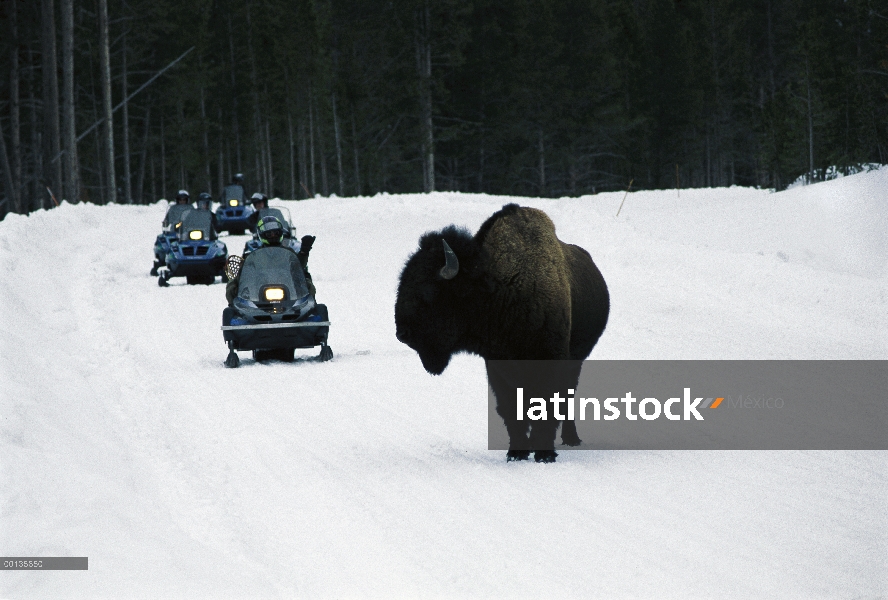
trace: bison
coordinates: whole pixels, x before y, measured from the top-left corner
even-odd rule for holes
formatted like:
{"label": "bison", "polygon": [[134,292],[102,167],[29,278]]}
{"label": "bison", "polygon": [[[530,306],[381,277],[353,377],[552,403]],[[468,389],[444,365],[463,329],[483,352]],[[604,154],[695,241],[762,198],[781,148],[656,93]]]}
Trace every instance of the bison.
{"label": "bison", "polygon": [[[408,258],[400,276],[395,308],[396,338],[417,352],[425,369],[436,376],[445,370],[453,353],[468,352],[484,357],[490,384],[497,398],[497,411],[504,420],[510,438],[507,460],[527,460],[532,449],[537,462],[555,462],[554,445],[558,421],[535,421],[531,429],[528,420],[517,421],[513,401],[507,398],[502,378],[492,371],[490,360],[549,360],[576,361],[571,384],[576,386],[582,361],[589,355],[605,328],[609,313],[609,295],[604,279],[586,249],[559,241],[552,220],[541,210],[509,204],[491,216],[473,236],[466,230],[452,225],[421,236],[418,250]],[[561,439],[567,445],[580,445],[574,422],[566,420]]]}

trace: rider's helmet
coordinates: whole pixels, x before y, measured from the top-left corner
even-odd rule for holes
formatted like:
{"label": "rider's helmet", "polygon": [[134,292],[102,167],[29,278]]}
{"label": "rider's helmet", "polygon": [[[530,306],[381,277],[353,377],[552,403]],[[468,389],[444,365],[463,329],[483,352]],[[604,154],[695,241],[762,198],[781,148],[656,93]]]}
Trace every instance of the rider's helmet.
{"label": "rider's helmet", "polygon": [[183,189],[178,191],[175,198],[177,204],[184,204],[190,202],[190,194],[185,190]]}
{"label": "rider's helmet", "polygon": [[257,226],[258,236],[261,241],[263,246],[280,246],[284,233],[284,228],[280,220],[272,216],[267,216],[259,220]]}
{"label": "rider's helmet", "polygon": [[232,178],[232,183],[234,184],[243,186],[244,182],[244,177],[242,173],[236,173]]}
{"label": "rider's helmet", "polygon": [[212,202],[212,197],[208,192],[204,192],[199,195],[197,202],[197,208],[201,209],[205,209],[210,210]]}
{"label": "rider's helmet", "polygon": [[268,199],[266,195],[258,192],[251,195],[251,201],[254,206],[258,203],[264,205],[258,208],[263,208],[267,207],[267,201]]}

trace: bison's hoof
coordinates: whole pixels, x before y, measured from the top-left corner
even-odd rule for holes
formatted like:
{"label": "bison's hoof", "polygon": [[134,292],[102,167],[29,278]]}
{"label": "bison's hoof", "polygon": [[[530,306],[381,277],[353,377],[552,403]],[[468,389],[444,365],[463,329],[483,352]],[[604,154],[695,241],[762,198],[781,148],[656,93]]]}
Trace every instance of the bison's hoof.
{"label": "bison's hoof", "polygon": [[507,453],[507,462],[529,460],[529,451],[515,450],[509,450]]}
{"label": "bison's hoof", "polygon": [[575,434],[572,435],[562,435],[562,442],[564,445],[573,447],[582,445],[582,440]]}
{"label": "bison's hoof", "polygon": [[541,450],[535,452],[534,457],[535,462],[540,463],[552,463],[556,462],[557,452],[553,450]]}

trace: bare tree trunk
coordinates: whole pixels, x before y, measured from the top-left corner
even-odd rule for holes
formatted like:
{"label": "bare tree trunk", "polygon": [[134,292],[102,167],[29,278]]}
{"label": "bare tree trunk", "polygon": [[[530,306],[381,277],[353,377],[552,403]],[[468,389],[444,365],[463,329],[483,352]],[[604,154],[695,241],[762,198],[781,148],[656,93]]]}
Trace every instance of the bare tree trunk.
{"label": "bare tree trunk", "polygon": [[285,103],[287,111],[287,122],[288,138],[289,160],[290,182],[289,195],[289,199],[296,199],[296,191],[295,158],[294,137],[292,115],[291,88],[289,77],[289,71],[285,64],[284,68],[285,82]]}
{"label": "bare tree trunk", "polygon": [[231,161],[232,159],[232,155],[230,141],[226,139],[226,162],[228,173],[230,176],[234,174]]}
{"label": "bare tree trunk", "polygon": [[38,104],[35,94],[35,78],[36,62],[33,49],[29,47],[28,91],[31,110],[30,118],[31,132],[31,156],[32,160],[30,202],[22,202],[25,213],[45,207],[46,199],[46,194],[39,181],[43,171],[43,155],[41,151],[42,143],[41,130],[38,126]]}
{"label": "bare tree trunk", "polygon": [[709,131],[707,125],[706,142],[706,187],[712,187],[711,162],[711,147]]}
{"label": "bare tree trunk", "polygon": [[161,190],[161,195],[166,196],[167,194],[166,162],[165,149],[165,138],[164,117],[161,113]]}
{"label": "bare tree trunk", "polygon": [[235,135],[236,163],[238,172],[242,172],[241,148],[240,135],[238,119],[237,93],[236,74],[236,67],[234,47],[234,37],[231,18],[231,14],[229,11],[228,16],[228,26],[231,68],[231,75],[232,87],[230,95],[232,99],[233,128]]}
{"label": "bare tree trunk", "polygon": [[[100,59],[103,114],[104,121],[102,126],[104,141],[103,148],[104,154],[102,162],[105,166],[106,175],[104,201],[108,203],[116,202],[116,183],[114,159],[113,121],[112,106],[110,58],[108,12],[107,0],[98,0],[99,11],[100,49]],[[51,2],[51,0],[44,0],[44,2]]]}
{"label": "bare tree trunk", "polygon": [[129,204],[133,203],[132,197],[131,174],[130,148],[129,139],[129,123],[127,73],[127,36],[125,31],[122,38],[122,76],[121,80],[123,99],[123,111],[122,118],[124,173],[124,185],[123,189],[124,197],[122,201]]}
{"label": "bare tree trunk", "polygon": [[[307,145],[305,131],[305,123],[303,119],[299,119],[298,124],[298,136],[299,168],[299,179],[302,187],[306,187],[309,180],[308,177],[308,172]],[[306,188],[305,192],[307,198],[311,198],[311,194]]]}
{"label": "bare tree trunk", "polygon": [[254,151],[256,155],[257,176],[262,178],[262,184],[265,189],[268,190],[268,182],[265,177],[266,172],[261,163],[264,157],[264,153],[262,137],[262,123],[258,90],[258,77],[253,42],[250,3],[248,0],[246,4],[247,37],[248,51],[250,63],[252,99],[253,105]]}
{"label": "bare tree trunk", "polygon": [[715,20],[715,10],[714,3],[709,3],[709,15],[711,39],[710,44],[711,48],[713,81],[714,87],[712,115],[712,130],[715,154],[716,171],[715,184],[719,186],[724,185],[723,157],[721,92],[720,88],[719,47],[719,40]]}
{"label": "bare tree trunk", "polygon": [[312,92],[311,86],[309,86],[309,158],[311,181],[311,193],[315,194],[317,190],[316,179],[314,144],[314,120]]}
{"label": "bare tree trunk", "polygon": [[577,178],[578,180],[577,171],[576,160],[574,154],[572,153],[569,159],[569,183],[572,197],[577,195]]}
{"label": "bare tree trunk", "polygon": [[6,196],[5,202],[6,206],[0,210],[0,216],[5,215],[13,207],[15,196],[13,184],[12,173],[8,157],[5,135],[0,127],[0,170],[2,170],[3,180],[3,190]]}
{"label": "bare tree trunk", "polygon": [[545,160],[545,153],[544,138],[542,128],[538,129],[538,159],[539,181],[539,195],[543,198],[546,194],[546,175],[545,171],[546,167]]}
{"label": "bare tree trunk", "polygon": [[225,159],[223,149],[225,147],[224,132],[222,124],[222,109],[220,105],[218,108],[218,123],[219,129],[218,150],[219,154],[218,165],[218,186],[219,194],[221,194],[225,184],[224,171]]}
{"label": "bare tree trunk", "polygon": [[[94,144],[94,155],[97,159],[95,164],[98,177],[98,191],[95,199],[90,198],[91,202],[100,204],[104,195],[105,176],[104,163],[102,159],[102,136],[104,132],[101,128],[96,128],[92,137]],[[91,120],[95,122],[99,121],[100,109],[99,105],[100,97],[100,92],[96,86],[95,75],[91,64],[90,69],[90,92],[89,97],[91,101],[91,107],[92,111]]]}
{"label": "bare tree trunk", "polygon": [[62,0],[61,4],[62,20],[63,94],[63,139],[64,149],[65,195],[69,202],[77,202],[79,198],[80,185],[79,160],[77,149],[75,111],[74,94],[74,58],[73,51],[74,23],[73,0]]}
{"label": "bare tree trunk", "polygon": [[46,185],[50,187],[57,196],[62,193],[62,165],[59,154],[60,150],[59,97],[57,71],[56,32],[54,14],[54,0],[42,0],[41,4],[42,10],[42,62],[43,84],[44,134],[44,164],[45,170],[43,175]]}
{"label": "bare tree trunk", "polygon": [[322,191],[325,198],[329,196],[328,176],[327,169],[327,160],[324,142],[324,138],[321,129],[320,119],[317,119],[317,132],[321,170]]}
{"label": "bare tree trunk", "polygon": [[336,98],[335,93],[331,94],[333,115],[335,144],[338,179],[338,192],[339,196],[343,196],[345,194],[344,175],[342,164],[341,138],[337,112]]}
{"label": "bare tree trunk", "polygon": [[815,172],[814,171],[814,156],[813,133],[813,114],[811,90],[810,71],[810,64],[807,55],[805,60],[806,72],[807,108],[808,133],[809,149],[809,183],[814,183]]}
{"label": "bare tree trunk", "polygon": [[355,195],[359,197],[362,193],[362,188],[360,175],[358,146],[356,128],[356,120],[354,114],[354,110],[352,105],[351,115],[352,135],[352,140],[354,161],[355,183]]}
{"label": "bare tree trunk", "polygon": [[288,140],[290,167],[290,192],[289,197],[292,199],[296,199],[296,195],[295,154],[293,128],[292,117],[290,107],[289,99],[288,97],[287,108]]}
{"label": "bare tree trunk", "polygon": [[255,171],[258,176],[257,186],[264,191],[265,187],[262,175],[264,175],[264,170],[260,161],[260,156],[259,149],[256,150],[258,151],[254,153],[255,163]]}
{"label": "bare tree trunk", "polygon": [[435,191],[434,144],[432,109],[431,76],[431,16],[427,0],[421,7],[417,8],[415,15],[416,25],[415,38],[417,69],[420,79],[421,129],[422,141],[421,145],[423,165],[423,176],[424,192],[429,193]]}
{"label": "bare tree trunk", "polygon": [[179,97],[176,104],[177,114],[177,145],[177,152],[179,171],[179,180],[178,189],[188,190],[188,184],[185,166],[185,157],[184,126],[185,122],[184,109],[184,104],[183,99]]}
{"label": "bare tree trunk", "polygon": [[269,196],[274,195],[274,173],[273,166],[270,129],[270,123],[268,119],[265,120],[265,137],[267,161],[268,177],[268,192]]}
{"label": "bare tree trunk", "polygon": [[481,145],[479,152],[479,164],[478,187],[478,193],[484,193],[484,173],[486,156],[484,143],[484,139],[482,136]]}
{"label": "bare tree trunk", "polygon": [[144,182],[146,170],[147,154],[149,142],[151,106],[149,102],[146,112],[144,127],[144,131],[140,156],[140,166],[138,178],[137,191],[135,200],[139,204],[144,204]]}
{"label": "bare tree trunk", "polygon": [[17,15],[17,2],[10,2],[10,36],[12,45],[11,52],[10,89],[11,160],[11,183],[13,191],[9,209],[19,213],[26,212],[22,200],[22,177],[20,108],[19,69],[19,43]]}
{"label": "bare tree trunk", "polygon": [[771,0],[766,1],[767,25],[768,60],[768,68],[770,88],[770,96],[772,101],[776,94],[776,86],[774,73],[775,71],[774,44],[773,36],[772,13],[772,9]]}
{"label": "bare tree trunk", "polygon": [[203,144],[206,182],[206,191],[211,194],[211,189],[212,183],[208,135],[208,131],[209,125],[207,119],[205,104],[205,89],[202,83],[200,89],[200,101]]}

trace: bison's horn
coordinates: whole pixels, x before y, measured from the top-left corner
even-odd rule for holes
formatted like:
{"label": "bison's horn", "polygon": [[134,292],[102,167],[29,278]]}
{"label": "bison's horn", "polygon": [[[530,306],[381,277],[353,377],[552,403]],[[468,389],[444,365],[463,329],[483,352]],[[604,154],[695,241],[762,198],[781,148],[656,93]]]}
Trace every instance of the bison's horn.
{"label": "bison's horn", "polygon": [[445,258],[446,262],[444,267],[442,267],[439,273],[442,278],[446,280],[450,280],[456,276],[459,270],[459,262],[457,257],[445,240],[442,240],[444,247]]}

